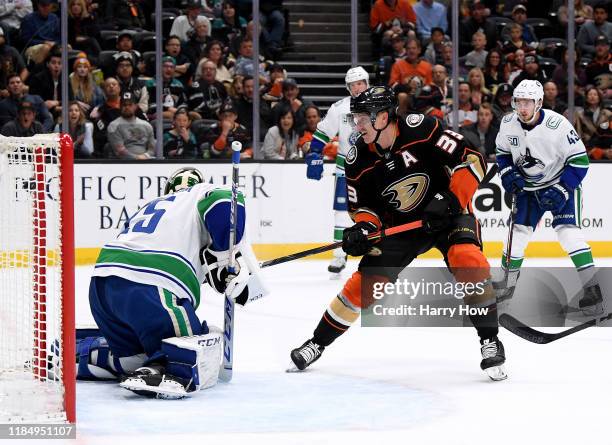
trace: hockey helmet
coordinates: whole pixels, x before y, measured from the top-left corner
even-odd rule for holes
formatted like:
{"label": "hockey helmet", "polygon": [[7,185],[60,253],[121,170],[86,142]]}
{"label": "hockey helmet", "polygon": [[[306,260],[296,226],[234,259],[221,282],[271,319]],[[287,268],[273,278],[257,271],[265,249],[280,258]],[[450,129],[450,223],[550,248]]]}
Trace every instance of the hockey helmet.
{"label": "hockey helmet", "polygon": [[376,119],[377,114],[382,111],[389,111],[390,116],[394,115],[397,104],[396,97],[392,89],[386,86],[375,86],[369,88],[365,91],[356,97],[350,99],[350,111],[352,114],[361,113],[368,114],[373,124]]}
{"label": "hockey helmet", "polygon": [[356,82],[361,80],[365,81],[367,89],[370,87],[369,82],[369,75],[365,69],[360,66],[356,66],[358,67],[353,67],[349,69],[346,73],[345,78],[345,82],[347,90],[351,93],[350,86],[351,83]]}
{"label": "hockey helmet", "polygon": [[523,123],[529,124],[533,122],[542,106],[544,94],[542,85],[539,81],[526,79],[521,81],[513,91],[512,103],[512,107],[516,112],[516,99],[529,99],[534,100],[535,106],[533,115],[528,121],[524,121],[517,112],[517,116]]}
{"label": "hockey helmet", "polygon": [[204,177],[200,171],[193,167],[183,167],[172,174],[168,179],[164,190],[164,194],[174,193],[200,183],[204,182]]}

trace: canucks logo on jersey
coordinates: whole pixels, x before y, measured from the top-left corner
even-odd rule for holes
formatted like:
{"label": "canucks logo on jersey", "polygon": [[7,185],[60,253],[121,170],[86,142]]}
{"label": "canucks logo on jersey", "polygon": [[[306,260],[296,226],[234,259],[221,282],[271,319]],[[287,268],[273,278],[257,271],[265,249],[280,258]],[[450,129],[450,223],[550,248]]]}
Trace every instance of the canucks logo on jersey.
{"label": "canucks logo on jersey", "polygon": [[525,178],[531,182],[536,182],[542,179],[545,175],[544,171],[545,167],[544,163],[539,159],[532,156],[529,147],[526,147],[526,151],[524,155],[520,155],[515,164]]}

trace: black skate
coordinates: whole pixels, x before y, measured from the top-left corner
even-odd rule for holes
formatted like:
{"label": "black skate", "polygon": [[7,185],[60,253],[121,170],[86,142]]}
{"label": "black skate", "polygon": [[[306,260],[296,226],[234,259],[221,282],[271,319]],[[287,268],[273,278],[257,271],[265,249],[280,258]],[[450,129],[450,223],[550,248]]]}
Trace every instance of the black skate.
{"label": "black skate", "polygon": [[187,396],[189,382],[178,377],[169,374],[165,374],[163,367],[153,366],[139,368],[132,373],[121,378],[120,386],[144,397],[162,399],[180,399]]}
{"label": "black skate", "polygon": [[[291,351],[290,356],[292,361],[299,372],[304,370],[313,363],[320,358],[325,348],[319,345],[310,339],[301,346]],[[289,369],[288,372],[295,371],[297,369]]]}
{"label": "black skate", "polygon": [[338,257],[334,256],[328,267],[328,271],[331,273],[338,274],[343,270],[344,270],[346,266],[347,256],[345,255],[346,256]]}
{"label": "black skate", "polygon": [[490,339],[481,340],[481,350],[482,360],[480,364],[481,369],[485,371],[490,378],[495,381],[505,380],[507,377],[504,366],[505,360],[505,353],[503,345],[497,337],[494,337]]}
{"label": "black skate", "polygon": [[603,299],[601,289],[598,283],[584,288],[583,296],[579,301],[579,306],[582,311],[584,315],[593,316],[603,314],[604,310]]}

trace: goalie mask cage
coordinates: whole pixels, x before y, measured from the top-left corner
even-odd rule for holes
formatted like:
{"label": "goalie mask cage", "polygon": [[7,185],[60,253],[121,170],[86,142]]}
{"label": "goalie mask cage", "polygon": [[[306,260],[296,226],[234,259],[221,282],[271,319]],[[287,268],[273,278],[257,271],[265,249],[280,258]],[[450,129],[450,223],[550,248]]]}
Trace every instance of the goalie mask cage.
{"label": "goalie mask cage", "polygon": [[25,138],[0,137],[0,423],[75,422],[75,355],[74,298],[73,144],[68,135],[49,134]]}

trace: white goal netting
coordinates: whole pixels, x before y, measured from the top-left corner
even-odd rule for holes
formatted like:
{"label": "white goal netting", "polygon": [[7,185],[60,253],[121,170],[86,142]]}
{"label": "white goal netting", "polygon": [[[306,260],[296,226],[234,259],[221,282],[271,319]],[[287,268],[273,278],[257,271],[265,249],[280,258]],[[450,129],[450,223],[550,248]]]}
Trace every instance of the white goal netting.
{"label": "white goal netting", "polygon": [[30,138],[0,138],[0,423],[35,422],[65,420],[62,350],[62,277],[60,189],[62,152],[58,135],[43,135]]}

